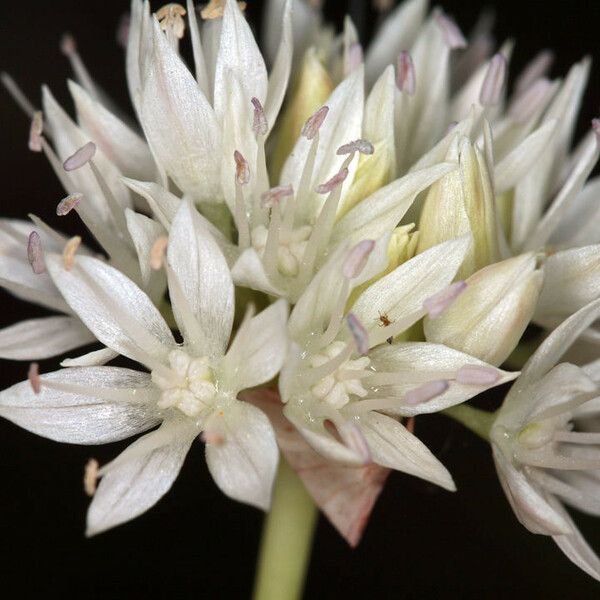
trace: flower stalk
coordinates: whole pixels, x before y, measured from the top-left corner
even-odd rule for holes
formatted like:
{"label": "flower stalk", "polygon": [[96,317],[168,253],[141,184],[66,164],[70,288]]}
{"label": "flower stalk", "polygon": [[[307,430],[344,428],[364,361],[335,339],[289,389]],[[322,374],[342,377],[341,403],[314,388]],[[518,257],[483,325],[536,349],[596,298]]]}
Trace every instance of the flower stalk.
{"label": "flower stalk", "polygon": [[456,405],[443,410],[445,414],[466,427],[483,439],[489,442],[490,438],[490,431],[496,417],[496,412],[490,412],[475,408],[466,404]]}
{"label": "flower stalk", "polygon": [[266,516],[261,540],[253,598],[257,600],[295,600],[301,598],[304,586],[318,514],[317,508],[298,477],[282,457],[274,488],[272,506]]}

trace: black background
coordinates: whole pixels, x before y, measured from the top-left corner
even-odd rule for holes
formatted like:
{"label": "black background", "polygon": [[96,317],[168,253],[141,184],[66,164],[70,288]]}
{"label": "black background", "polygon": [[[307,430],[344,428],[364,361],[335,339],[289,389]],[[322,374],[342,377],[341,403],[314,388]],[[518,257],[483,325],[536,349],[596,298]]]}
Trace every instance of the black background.
{"label": "black background", "polygon": [[[87,499],[82,492],[82,468],[91,455],[106,463],[126,446],[126,442],[98,448],[61,445],[39,438],[3,421],[0,425],[0,587],[3,597],[55,596],[85,598],[245,598],[249,596],[262,517],[257,511],[227,499],[216,489],[207,472],[200,444],[195,444],[172,491],[152,511],[130,523],[88,541],[83,535]],[[426,598],[433,597],[498,598],[596,598],[600,586],[572,565],[549,539],[529,534],[516,521],[499,487],[487,445],[439,415],[417,419],[417,432],[451,471],[460,490],[452,495],[400,474],[393,474],[377,505],[360,547],[352,552],[324,519],[319,522],[306,590],[306,598]],[[0,68],[11,72],[37,102],[41,82],[50,84],[60,101],[68,101],[64,80],[71,72],[57,48],[62,32],[71,30],[94,77],[123,107],[127,107],[122,51],[115,43],[115,24],[128,7],[126,0],[60,0],[52,2],[32,1],[4,5],[0,17]],[[558,52],[553,75],[563,74],[570,64],[589,52],[598,61],[600,53],[597,43],[600,2],[497,0],[497,39],[513,36],[517,43],[513,64],[518,68],[538,50],[549,46]],[[2,178],[2,216],[21,217],[33,210],[63,230],[79,232],[76,219],[51,216],[62,191],[42,156],[27,151],[28,121],[0,90],[0,143]],[[1,294],[0,326],[44,313]],[[600,108],[599,68],[594,64],[580,123],[580,133]],[[467,31],[483,6],[480,2],[449,0],[443,5]],[[0,369],[2,388],[26,377],[27,364],[2,362]],[[600,526],[597,520],[576,516],[591,543],[600,551]],[[328,13],[339,19],[346,2],[329,2]],[[257,24],[261,3],[250,1],[250,17]],[[373,18],[365,10],[362,23],[366,35],[372,26]],[[56,362],[43,361],[41,371],[55,369]]]}

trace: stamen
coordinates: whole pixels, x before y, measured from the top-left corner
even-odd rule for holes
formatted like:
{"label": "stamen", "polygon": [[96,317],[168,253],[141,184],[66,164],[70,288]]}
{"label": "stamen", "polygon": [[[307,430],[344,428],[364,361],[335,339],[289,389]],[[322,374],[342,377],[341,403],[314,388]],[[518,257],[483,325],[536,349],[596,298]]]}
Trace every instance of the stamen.
{"label": "stamen", "polygon": [[176,3],[170,3],[161,7],[156,13],[156,17],[159,22],[161,29],[166,32],[172,32],[179,39],[183,38],[185,30],[185,22],[182,17],[186,15],[186,11],[184,7]]}
{"label": "stamen", "polygon": [[345,66],[345,74],[347,75],[351,73],[361,66],[363,62],[363,50],[361,44],[357,42],[354,42],[350,44],[348,51],[347,62]]}
{"label": "stamen", "polygon": [[596,140],[600,142],[600,119],[598,118],[593,118],[591,122],[592,129],[594,132],[596,136]]}
{"label": "stamen", "polygon": [[519,76],[515,84],[515,93],[518,94],[530,87],[533,83],[541,77],[544,77],[554,61],[554,53],[550,50],[547,49],[540,52],[525,68]]}
{"label": "stamen", "polygon": [[85,466],[83,482],[84,486],[84,490],[87,496],[91,497],[95,494],[97,487],[97,483],[99,475],[99,464],[97,460],[92,458],[87,462]]}
{"label": "stamen", "polygon": [[448,286],[447,288],[428,298],[423,303],[423,308],[428,314],[430,318],[437,318],[450,306],[467,287],[466,281],[458,281]]}
{"label": "stamen", "polygon": [[[208,4],[202,9],[200,13],[201,17],[205,20],[210,20],[219,18],[223,17],[224,11],[224,0],[210,0]],[[246,8],[246,2],[238,2],[239,9],[244,12]]]}
{"label": "stamen", "polygon": [[96,145],[90,141],[80,148],[72,155],[65,160],[63,164],[64,170],[69,172],[80,168],[89,162],[95,154],[96,150]]}
{"label": "stamen", "polygon": [[74,236],[67,242],[63,251],[63,262],[65,270],[70,271],[74,263],[75,259],[75,255],[77,250],[81,244],[81,236]]}
{"label": "stamen", "polygon": [[39,364],[34,362],[30,364],[28,372],[28,380],[35,395],[39,394],[41,390],[41,382],[39,374]]}
{"label": "stamen", "polygon": [[165,236],[160,236],[154,243],[150,251],[150,267],[154,270],[159,270],[162,268],[167,248],[168,242],[168,238]]}
{"label": "stamen", "polygon": [[7,72],[2,72],[0,75],[0,81],[16,103],[29,118],[33,119],[36,110],[33,105],[12,77]]}
{"label": "stamen", "polygon": [[482,106],[491,106],[495,105],[499,102],[503,88],[505,83],[507,67],[507,62],[505,58],[502,54],[498,53],[491,58],[482,86],[479,99]]}
{"label": "stamen", "polygon": [[39,235],[36,231],[32,231],[28,237],[27,252],[28,260],[35,274],[43,274],[46,270],[41,239]]}
{"label": "stamen", "polygon": [[69,195],[60,201],[56,208],[56,214],[59,216],[64,216],[68,214],[72,209],[78,206],[83,197],[82,193],[77,192]]}
{"label": "stamen", "polygon": [[405,403],[413,406],[430,400],[444,393],[449,387],[448,381],[444,380],[437,380],[428,382],[419,387],[409,391],[405,394],[404,399]]}
{"label": "stamen", "polygon": [[278,186],[270,189],[262,194],[261,195],[261,206],[264,208],[272,208],[275,204],[279,204],[282,198],[288,197],[294,194],[292,185],[286,185],[282,186]]}
{"label": "stamen", "polygon": [[236,182],[240,185],[244,185],[248,183],[250,178],[250,171],[249,166],[246,160],[242,154],[238,150],[234,150],[234,158],[236,165]]}
{"label": "stamen", "polygon": [[362,154],[369,155],[374,154],[374,148],[372,143],[367,140],[363,139],[359,139],[343,145],[339,147],[336,153],[338,155],[344,155],[351,154],[355,152],[358,152]]}
{"label": "stamen", "polygon": [[222,446],[225,442],[225,436],[221,433],[217,432],[205,431],[200,434],[201,439],[204,443],[218,446]]}
{"label": "stamen", "polygon": [[36,152],[40,152],[43,150],[41,137],[43,132],[43,113],[40,111],[36,111],[33,116],[30,129],[29,141],[28,146],[30,150]]}
{"label": "stamen", "polygon": [[411,55],[407,52],[403,51],[398,55],[397,65],[396,86],[401,92],[405,92],[408,96],[413,96],[416,90],[416,76],[414,64]]}
{"label": "stamen", "polygon": [[306,139],[311,140],[316,136],[326,117],[329,111],[329,107],[325,105],[313,114],[305,123],[301,131],[301,135],[303,135]]}
{"label": "stamen", "polygon": [[253,132],[257,135],[266,135],[268,131],[268,124],[264,110],[262,105],[260,101],[254,96],[251,100],[254,107],[253,126],[252,125]]}
{"label": "stamen", "polygon": [[415,417],[411,416],[407,421],[405,426],[407,431],[412,434],[414,434],[415,428]]}
{"label": "stamen", "polygon": [[96,97],[97,95],[94,82],[90,75],[77,50],[76,42],[72,35],[67,33],[63,35],[60,43],[60,47],[63,54],[67,57],[76,76],[82,85],[88,92],[91,96]]}
{"label": "stamen", "polygon": [[456,49],[462,49],[467,47],[467,42],[463,34],[453,19],[447,15],[441,12],[439,12],[435,17],[436,23],[441,29],[444,35],[446,43],[451,50]]}
{"label": "stamen", "polygon": [[491,385],[497,382],[501,376],[500,372],[494,368],[471,364],[462,366],[457,372],[456,377],[456,382],[461,384],[472,385]]}
{"label": "stamen", "polygon": [[349,313],[346,318],[350,331],[354,339],[359,355],[364,356],[368,354],[369,348],[369,343],[368,332],[357,317],[353,313]]}
{"label": "stamen", "polygon": [[340,185],[342,184],[348,175],[348,168],[343,168],[330,179],[326,182],[318,186],[315,191],[320,194],[327,194],[331,192]]}
{"label": "stamen", "polygon": [[373,6],[375,10],[383,13],[388,11],[392,8],[394,4],[394,0],[373,0]]}
{"label": "stamen", "polygon": [[375,246],[375,240],[363,240],[353,247],[344,261],[342,268],[342,273],[345,278],[352,279],[358,276],[364,268],[371,253]]}

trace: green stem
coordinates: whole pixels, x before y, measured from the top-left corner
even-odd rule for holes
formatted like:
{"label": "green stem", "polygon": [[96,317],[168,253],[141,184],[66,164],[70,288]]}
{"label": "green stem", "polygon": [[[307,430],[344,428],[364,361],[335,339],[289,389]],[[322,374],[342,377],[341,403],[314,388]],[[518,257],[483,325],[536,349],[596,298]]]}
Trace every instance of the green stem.
{"label": "green stem", "polygon": [[486,441],[490,440],[490,431],[496,417],[496,413],[481,410],[465,404],[461,404],[445,409],[443,413],[459,422]]}
{"label": "green stem", "polygon": [[302,595],[318,512],[314,503],[296,474],[282,457],[274,489],[272,507],[265,520],[259,554],[253,599],[258,600],[298,600]]}

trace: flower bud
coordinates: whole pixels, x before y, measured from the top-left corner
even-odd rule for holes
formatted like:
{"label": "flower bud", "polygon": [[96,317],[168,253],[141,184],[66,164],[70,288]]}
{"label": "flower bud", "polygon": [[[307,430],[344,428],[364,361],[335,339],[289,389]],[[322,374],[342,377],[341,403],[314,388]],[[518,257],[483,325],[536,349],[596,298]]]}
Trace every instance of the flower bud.
{"label": "flower bud", "polygon": [[501,365],[516,346],[532,316],[540,293],[543,279],[541,271],[536,269],[536,260],[533,252],[493,264],[480,270],[466,280],[466,290],[437,318],[425,318],[424,329],[427,341],[441,343],[481,359],[493,365]]}
{"label": "flower bud", "polygon": [[[419,224],[420,235],[418,253],[440,243],[453,239],[470,232],[473,237],[473,243],[458,273],[458,279],[464,279],[480,269],[499,260],[498,226],[494,197],[490,177],[485,160],[478,148],[464,136],[459,142],[458,155],[459,169],[447,175],[431,186],[424,203]],[[450,151],[449,160],[455,159],[456,148]]]}
{"label": "flower bud", "polygon": [[273,153],[272,177],[273,181],[278,181],[281,170],[286,159],[290,153],[307,119],[324,104],[329,97],[334,87],[329,75],[313,47],[306,52],[288,102],[279,119],[280,123],[277,131],[273,134],[276,138],[276,149]]}

